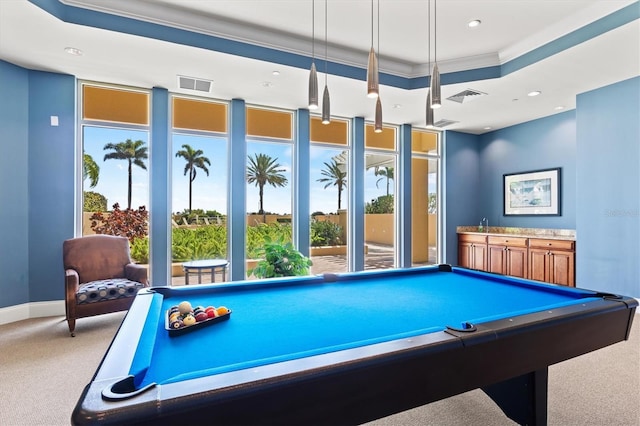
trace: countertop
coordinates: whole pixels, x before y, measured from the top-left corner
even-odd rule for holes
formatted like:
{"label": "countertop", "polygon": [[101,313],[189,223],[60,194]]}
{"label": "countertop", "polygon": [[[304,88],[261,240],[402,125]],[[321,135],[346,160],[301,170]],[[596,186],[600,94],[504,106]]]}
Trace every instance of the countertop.
{"label": "countertop", "polygon": [[506,227],[496,227],[490,226],[488,232],[478,232],[478,225],[475,226],[457,226],[457,233],[484,235],[502,236],[506,235],[530,238],[536,238],[553,239],[575,241],[576,239],[576,230],[560,229],[528,228]]}

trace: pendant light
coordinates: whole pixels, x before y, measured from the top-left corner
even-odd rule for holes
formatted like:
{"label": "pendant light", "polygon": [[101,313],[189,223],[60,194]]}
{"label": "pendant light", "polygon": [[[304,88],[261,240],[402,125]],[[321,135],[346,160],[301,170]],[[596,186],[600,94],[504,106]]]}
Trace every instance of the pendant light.
{"label": "pendant light", "polygon": [[323,96],[322,111],[322,124],[330,124],[330,98],[327,81],[328,76],[327,71],[327,34],[327,0],[325,0],[325,84]]}
{"label": "pendant light", "polygon": [[373,28],[374,21],[373,8],[373,0],[371,0],[371,48],[369,53],[367,73],[367,96],[371,98],[376,98],[379,94],[378,60],[374,49]]}
{"label": "pendant light", "polygon": [[431,92],[430,88],[427,89],[426,108],[426,127],[429,128],[434,128],[434,111],[432,107],[431,106]]}
{"label": "pendant light", "polygon": [[376,102],[375,114],[374,131],[376,133],[381,133],[382,131],[382,107],[380,98],[379,96]]}
{"label": "pendant light", "polygon": [[434,110],[441,107],[441,97],[440,76],[438,67],[437,62],[437,0],[434,0],[434,64],[433,69],[431,75],[431,106]]}
{"label": "pendant light", "polygon": [[[378,91],[378,97],[376,103],[375,111],[374,130],[375,133],[382,133],[382,112],[381,97]],[[378,13],[377,20],[378,18],[377,33],[377,41],[378,55],[380,52],[379,40],[380,30],[380,23],[379,25],[380,17],[379,4],[379,0],[377,4],[378,8]]]}
{"label": "pendant light", "polygon": [[[425,114],[427,128],[434,128],[434,113],[433,109],[431,105],[431,87],[427,87],[426,108],[426,116]],[[427,40],[428,50],[428,68],[431,68],[430,43],[431,41],[431,31],[428,27],[428,35]],[[430,24],[430,0],[428,0],[428,18],[427,20]],[[433,83],[433,79],[431,79],[431,84]]]}
{"label": "pendant light", "polygon": [[312,0],[312,62],[310,72],[309,80],[308,101],[308,107],[310,110],[314,110],[318,108],[318,88],[317,73],[315,63],[315,0]]}

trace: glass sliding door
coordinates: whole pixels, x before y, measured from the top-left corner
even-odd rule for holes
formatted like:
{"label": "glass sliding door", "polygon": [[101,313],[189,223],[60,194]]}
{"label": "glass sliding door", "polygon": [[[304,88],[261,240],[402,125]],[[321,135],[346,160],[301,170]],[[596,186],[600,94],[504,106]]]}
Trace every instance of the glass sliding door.
{"label": "glass sliding door", "polygon": [[417,266],[439,263],[440,259],[438,243],[438,223],[439,167],[440,159],[438,147],[438,134],[434,132],[429,132],[415,129],[412,133],[412,192],[411,197],[412,219],[412,265]]}
{"label": "glass sliding door", "polygon": [[228,268],[228,240],[227,229],[229,164],[228,163],[228,105],[224,102],[175,95],[172,99],[172,125],[173,129],[171,151],[172,164],[171,265],[171,285],[181,285],[192,282],[204,283],[219,282],[229,280]]}
{"label": "glass sliding door", "polygon": [[374,132],[373,125],[365,125],[365,186],[364,190],[365,202],[364,232],[365,240],[365,269],[389,269],[397,266],[397,237],[396,233],[397,225],[396,171],[397,165],[396,138],[397,132],[395,127],[384,127],[381,133]]}
{"label": "glass sliding door", "polygon": [[310,222],[310,254],[313,264],[311,269],[314,274],[331,273],[340,273],[348,271],[348,217],[349,185],[348,168],[350,157],[349,134],[349,121],[333,117],[329,124],[322,124],[320,117],[312,116],[310,134],[311,138],[310,161],[310,187],[308,193],[311,213]]}
{"label": "glass sliding door", "polygon": [[81,235],[102,234],[125,236],[130,240],[131,255],[134,261],[141,264],[149,264],[148,218],[149,196],[149,113],[150,95],[148,91],[104,85],[82,83],[80,85],[80,129],[82,174],[81,179]]}

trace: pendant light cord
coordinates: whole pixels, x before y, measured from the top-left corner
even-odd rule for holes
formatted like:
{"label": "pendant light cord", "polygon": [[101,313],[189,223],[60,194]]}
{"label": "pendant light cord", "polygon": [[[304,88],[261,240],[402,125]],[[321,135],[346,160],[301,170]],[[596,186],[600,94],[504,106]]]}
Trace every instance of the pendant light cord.
{"label": "pendant light cord", "polygon": [[430,3],[431,5],[431,0],[428,0],[427,23],[428,21],[428,35],[427,39],[428,43],[428,70],[430,77],[430,81],[429,86],[431,86],[431,58],[430,54],[431,36],[431,25],[430,12],[431,8]]}
{"label": "pendant light cord", "polygon": [[327,6],[328,0],[325,0],[325,86],[327,86],[327,23],[328,19],[327,10]]}
{"label": "pendant light cord", "polygon": [[312,62],[316,61],[315,60],[315,0],[312,0]]}
{"label": "pendant light cord", "polygon": [[437,63],[437,0],[434,0],[434,62]]}

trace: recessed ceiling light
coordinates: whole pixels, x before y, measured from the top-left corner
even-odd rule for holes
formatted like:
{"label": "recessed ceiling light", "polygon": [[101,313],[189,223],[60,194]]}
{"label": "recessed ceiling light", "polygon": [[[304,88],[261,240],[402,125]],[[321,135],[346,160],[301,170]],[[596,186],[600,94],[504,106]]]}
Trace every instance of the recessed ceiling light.
{"label": "recessed ceiling light", "polygon": [[532,91],[528,93],[528,96],[531,97],[537,96],[541,94],[543,92],[539,91]]}
{"label": "recessed ceiling light", "polygon": [[281,75],[280,74],[280,72],[276,70],[275,69],[272,73],[272,75],[277,76]]}
{"label": "recessed ceiling light", "polygon": [[398,109],[402,108],[402,105],[400,104],[393,104],[392,108],[394,109]]}
{"label": "recessed ceiling light", "polygon": [[566,107],[562,106],[557,106],[553,109],[558,110],[562,110]]}
{"label": "recessed ceiling light", "polygon": [[82,56],[83,54],[83,52],[79,49],[71,47],[65,47],[64,50],[67,53],[76,56]]}
{"label": "recessed ceiling light", "polygon": [[260,84],[264,87],[270,88],[268,87],[273,87],[273,83],[269,81],[265,81]]}
{"label": "recessed ceiling light", "polygon": [[478,27],[481,23],[481,21],[479,20],[473,20],[467,23],[468,27],[473,28]]}
{"label": "recessed ceiling light", "polygon": [[493,128],[489,126],[486,127],[484,127],[484,130],[490,130]]}

